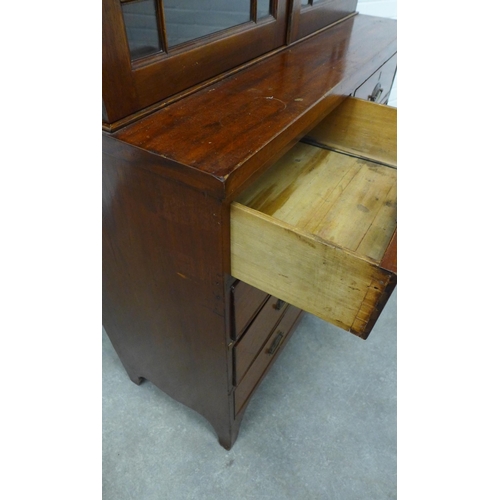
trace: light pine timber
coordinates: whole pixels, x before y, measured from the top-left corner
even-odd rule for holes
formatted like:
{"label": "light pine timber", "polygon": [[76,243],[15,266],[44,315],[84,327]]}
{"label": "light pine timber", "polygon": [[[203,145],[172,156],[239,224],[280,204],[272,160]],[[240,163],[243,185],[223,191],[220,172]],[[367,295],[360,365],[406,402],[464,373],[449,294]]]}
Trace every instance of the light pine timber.
{"label": "light pine timber", "polygon": [[347,98],[334,112],[329,115],[315,128],[308,133],[304,141],[368,158],[395,167],[397,166],[397,108],[370,102],[355,98]]}
{"label": "light pine timber", "polygon": [[382,259],[396,228],[396,170],[364,160],[299,143],[237,199],[239,203],[319,237],[343,248],[349,249],[360,256],[378,262]]}
{"label": "light pine timber", "polygon": [[231,271],[233,276],[342,328],[365,338],[369,332],[366,327],[370,324],[371,313],[379,310],[380,300],[384,299],[385,288],[390,285],[393,274],[362,258],[350,251],[302,230],[233,201],[231,208]]}
{"label": "light pine timber", "polygon": [[[396,162],[395,141],[385,141],[382,147],[366,147],[376,139],[366,139],[372,133],[381,133],[372,127],[371,132],[364,135],[363,141],[359,140],[360,134],[350,134],[350,141],[344,141],[343,149],[349,149],[348,144],[356,144],[357,153],[374,155],[379,163],[302,143],[296,145],[231,205],[231,271],[233,276],[363,338],[367,337],[376,319],[395,286],[396,278],[395,256],[391,255],[389,267],[385,265],[389,254],[395,249],[397,194],[397,171],[391,164]],[[360,106],[372,116],[384,116],[386,107],[349,98],[340,116],[344,116]],[[366,119],[366,130],[371,119]],[[396,115],[391,112],[394,124]]]}

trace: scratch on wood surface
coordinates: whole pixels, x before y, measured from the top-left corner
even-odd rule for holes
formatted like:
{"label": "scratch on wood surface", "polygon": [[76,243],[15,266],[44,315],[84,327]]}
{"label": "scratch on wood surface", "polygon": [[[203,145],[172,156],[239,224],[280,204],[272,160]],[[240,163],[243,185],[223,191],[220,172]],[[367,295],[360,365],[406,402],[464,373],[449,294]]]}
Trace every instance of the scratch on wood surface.
{"label": "scratch on wood surface", "polygon": [[287,108],[287,104],[281,100],[277,98],[274,98],[274,96],[269,96],[264,98],[267,100],[272,100],[280,102],[284,107],[283,109],[285,109]]}

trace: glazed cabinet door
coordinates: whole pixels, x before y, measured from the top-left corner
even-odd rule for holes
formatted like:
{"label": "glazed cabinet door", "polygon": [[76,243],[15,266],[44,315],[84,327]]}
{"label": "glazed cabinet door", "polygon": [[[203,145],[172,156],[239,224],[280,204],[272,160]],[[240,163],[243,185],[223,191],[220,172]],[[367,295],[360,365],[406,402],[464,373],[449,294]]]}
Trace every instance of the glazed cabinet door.
{"label": "glazed cabinet door", "polygon": [[268,52],[286,43],[287,0],[185,0],[181,2],[173,0],[103,0],[103,92],[104,122],[112,123]]}
{"label": "glazed cabinet door", "polygon": [[292,13],[289,37],[289,43],[298,40],[319,30],[356,12],[357,0],[292,0]]}

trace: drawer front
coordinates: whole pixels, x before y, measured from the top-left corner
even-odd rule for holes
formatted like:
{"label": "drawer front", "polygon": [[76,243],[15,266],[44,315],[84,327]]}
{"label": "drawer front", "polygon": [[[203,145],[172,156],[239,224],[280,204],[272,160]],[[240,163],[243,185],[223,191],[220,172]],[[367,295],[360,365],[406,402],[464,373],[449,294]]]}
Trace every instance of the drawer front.
{"label": "drawer front", "polygon": [[237,415],[253,392],[264,375],[271,362],[275,359],[286,341],[300,315],[301,310],[292,306],[288,306],[282,318],[272,333],[245,375],[243,379],[236,389],[234,394],[235,400],[235,414]]}
{"label": "drawer front", "polygon": [[233,300],[232,307],[232,313],[234,320],[234,325],[232,331],[232,338],[236,340],[239,338],[246,328],[256,315],[269,296],[267,293],[244,282],[240,281],[232,289]]}
{"label": "drawer front", "polygon": [[234,372],[235,380],[235,385],[238,385],[241,380],[267,340],[279,320],[285,311],[287,304],[275,297],[271,296],[266,303],[235,347],[234,352],[235,368]]}
{"label": "drawer front", "polygon": [[390,59],[355,91],[354,96],[359,98],[368,100],[373,102],[386,104],[388,100],[396,72],[397,62],[396,55],[395,55]]}
{"label": "drawer front", "polygon": [[326,137],[318,137],[314,129],[309,135],[313,142],[334,144],[321,147],[300,143],[295,146],[231,205],[231,271],[233,276],[363,338],[367,337],[396,284],[396,196],[395,139],[389,132],[387,140],[382,140],[380,130],[396,131],[396,109],[349,97],[326,121]]}

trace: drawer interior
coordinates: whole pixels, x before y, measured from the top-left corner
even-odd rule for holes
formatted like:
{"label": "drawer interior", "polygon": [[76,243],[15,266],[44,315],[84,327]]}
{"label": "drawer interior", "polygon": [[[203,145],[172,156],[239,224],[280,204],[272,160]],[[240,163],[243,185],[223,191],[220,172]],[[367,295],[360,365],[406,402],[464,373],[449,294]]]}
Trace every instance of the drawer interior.
{"label": "drawer interior", "polygon": [[272,217],[290,226],[296,227],[342,248],[350,250],[360,256],[380,261],[383,256],[396,227],[396,170],[390,167],[379,165],[366,160],[305,144],[299,143],[265,175],[239,198],[238,203],[250,209]]}
{"label": "drawer interior", "polygon": [[395,241],[397,196],[396,145],[396,109],[354,99],[349,99],[308,135],[305,143],[298,143],[234,202],[231,208],[231,241],[232,275],[242,280],[362,337],[366,338],[396,283]]}

